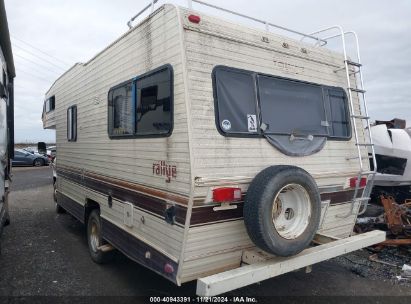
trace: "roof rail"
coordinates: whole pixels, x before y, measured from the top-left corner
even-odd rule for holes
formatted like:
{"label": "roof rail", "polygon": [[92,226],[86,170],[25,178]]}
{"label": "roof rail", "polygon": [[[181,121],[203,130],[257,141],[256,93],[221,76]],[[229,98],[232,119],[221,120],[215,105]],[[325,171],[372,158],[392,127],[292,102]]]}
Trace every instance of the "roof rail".
{"label": "roof rail", "polygon": [[[259,19],[239,13],[208,3],[204,1],[196,0],[187,0],[187,7],[192,10],[192,3],[194,2],[198,4],[212,8],[218,10],[240,17],[259,23],[264,25],[267,32],[271,27],[301,36],[303,38],[308,38],[314,40],[317,44],[321,44],[321,46],[326,45],[327,41],[320,38],[311,34],[304,33],[288,28],[281,26]],[[132,22],[150,8],[152,13],[154,10],[154,5],[160,0],[153,0],[145,7],[128,21],[127,24],[131,30],[132,26]]]}

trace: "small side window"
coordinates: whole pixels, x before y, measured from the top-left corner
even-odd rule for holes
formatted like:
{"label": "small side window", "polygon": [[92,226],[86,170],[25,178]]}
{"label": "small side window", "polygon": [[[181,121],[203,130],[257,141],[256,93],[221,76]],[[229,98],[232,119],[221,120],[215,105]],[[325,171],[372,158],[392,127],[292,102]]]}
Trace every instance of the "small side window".
{"label": "small side window", "polygon": [[68,141],[76,141],[77,139],[77,106],[72,106],[68,108],[67,113],[67,137]]}
{"label": "small side window", "polygon": [[7,96],[7,82],[6,75],[3,69],[2,72],[2,78],[0,84],[0,97],[2,98],[6,98]]}
{"label": "small side window", "polygon": [[55,110],[55,96],[53,96],[49,98],[45,101],[45,112],[47,113]]}

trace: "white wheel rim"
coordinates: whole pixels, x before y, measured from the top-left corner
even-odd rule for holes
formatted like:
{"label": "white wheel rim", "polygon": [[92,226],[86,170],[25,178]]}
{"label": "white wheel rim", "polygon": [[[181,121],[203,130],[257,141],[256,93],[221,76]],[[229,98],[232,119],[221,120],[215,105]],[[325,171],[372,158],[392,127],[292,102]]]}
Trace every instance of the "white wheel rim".
{"label": "white wheel rim", "polygon": [[91,225],[90,242],[91,247],[93,251],[94,252],[98,252],[98,247],[100,246],[99,235],[99,229],[97,224],[94,220]]}
{"label": "white wheel rim", "polygon": [[311,201],[307,191],[303,186],[296,184],[288,184],[281,189],[276,195],[273,202],[272,211],[272,219],[276,230],[281,237],[292,240],[297,238],[303,234],[309,223],[311,216]]}

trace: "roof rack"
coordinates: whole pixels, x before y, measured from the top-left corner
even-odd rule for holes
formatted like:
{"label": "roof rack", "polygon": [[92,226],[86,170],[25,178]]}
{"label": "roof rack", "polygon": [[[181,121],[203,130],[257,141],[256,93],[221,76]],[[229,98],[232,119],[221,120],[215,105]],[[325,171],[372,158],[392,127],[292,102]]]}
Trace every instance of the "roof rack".
{"label": "roof rack", "polygon": [[[308,34],[304,33],[288,28],[274,24],[270,22],[259,19],[236,12],[208,3],[204,1],[196,0],[187,0],[187,8],[192,9],[193,2],[202,5],[234,15],[240,17],[265,25],[266,31],[269,31],[271,27],[301,36],[302,39],[307,38],[311,39],[315,41],[317,45],[323,46],[327,44],[327,40],[322,39],[312,34]],[[160,0],[153,0],[147,5],[139,12],[128,21],[127,24],[130,29],[133,27],[131,23],[149,9],[151,8],[151,13],[154,12],[154,6]]]}

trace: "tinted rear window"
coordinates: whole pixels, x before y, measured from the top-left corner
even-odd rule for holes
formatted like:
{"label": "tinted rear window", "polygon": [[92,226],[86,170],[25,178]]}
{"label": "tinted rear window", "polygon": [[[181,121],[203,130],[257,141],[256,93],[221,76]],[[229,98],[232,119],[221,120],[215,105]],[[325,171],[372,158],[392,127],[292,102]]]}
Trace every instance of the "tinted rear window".
{"label": "tinted rear window", "polygon": [[217,129],[226,136],[256,136],[265,134],[302,135],[324,136],[329,138],[346,139],[351,138],[351,130],[347,97],[344,89],[263,74],[226,67],[218,66],[213,70],[213,83]]}
{"label": "tinted rear window", "polygon": [[258,83],[261,111],[262,122],[267,125],[266,133],[281,134],[307,133],[313,135],[317,135],[328,136],[327,132],[325,112],[321,86],[291,81],[274,77],[258,76]]}
{"label": "tinted rear window", "polygon": [[218,107],[218,119],[221,129],[228,133],[243,133],[247,134],[249,132],[247,115],[252,115],[256,116],[256,100],[255,83],[253,75],[250,73],[221,70],[215,75],[216,79],[216,87],[218,99],[217,105]]}

